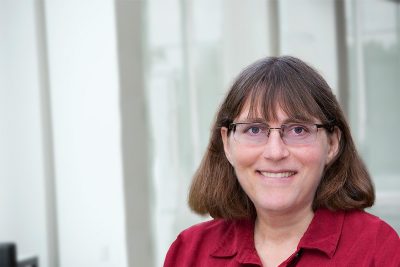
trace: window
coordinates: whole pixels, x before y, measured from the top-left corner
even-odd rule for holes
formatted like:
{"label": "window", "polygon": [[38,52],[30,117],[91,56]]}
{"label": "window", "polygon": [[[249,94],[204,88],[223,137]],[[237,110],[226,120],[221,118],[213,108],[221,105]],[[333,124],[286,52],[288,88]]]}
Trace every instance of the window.
{"label": "window", "polygon": [[392,225],[396,230],[400,232],[400,160],[398,153],[400,146],[397,133],[400,129],[399,107],[400,91],[398,90],[400,82],[400,4],[393,1],[380,1],[376,0],[360,1],[355,0],[346,2],[347,16],[349,67],[350,74],[349,107],[349,117],[355,141],[375,183],[377,196],[376,205],[372,208],[371,212],[381,217]]}

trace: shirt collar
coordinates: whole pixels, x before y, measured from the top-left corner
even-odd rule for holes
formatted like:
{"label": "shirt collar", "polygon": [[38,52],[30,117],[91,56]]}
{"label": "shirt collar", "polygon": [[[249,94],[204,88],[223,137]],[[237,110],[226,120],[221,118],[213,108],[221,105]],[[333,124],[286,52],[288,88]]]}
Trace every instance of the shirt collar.
{"label": "shirt collar", "polygon": [[[326,209],[320,209],[315,212],[313,219],[304,235],[299,242],[298,249],[307,249],[318,250],[324,253],[330,258],[334,255],[340,236],[343,224],[345,213],[341,211],[334,212]],[[256,251],[254,243],[254,220],[235,220],[227,222],[227,228],[225,233],[212,251],[211,256],[221,258],[228,258],[236,256],[236,259],[241,263],[245,263],[260,264],[260,260]]]}
{"label": "shirt collar", "polygon": [[261,265],[261,262],[256,251],[254,243],[254,220],[232,220],[234,221],[229,221],[229,225],[224,235],[221,239],[221,241],[216,244],[215,248],[210,255],[214,257],[221,258],[231,258],[236,256],[236,260],[240,263],[255,264]]}
{"label": "shirt collar", "polygon": [[315,212],[314,217],[307,230],[300,241],[298,248],[311,249],[319,250],[323,252],[331,259],[336,250],[341,233],[343,225],[345,215],[345,211],[338,211],[334,212],[327,209],[320,209]]}

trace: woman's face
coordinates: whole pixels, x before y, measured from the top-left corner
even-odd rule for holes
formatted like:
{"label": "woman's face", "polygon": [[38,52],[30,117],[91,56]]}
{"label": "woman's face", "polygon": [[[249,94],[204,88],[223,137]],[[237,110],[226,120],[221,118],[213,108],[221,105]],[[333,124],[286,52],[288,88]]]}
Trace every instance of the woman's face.
{"label": "woman's face", "polygon": [[[233,134],[228,135],[227,128],[222,128],[221,133],[224,144],[224,148],[226,156],[234,168],[239,182],[243,189],[252,201],[258,213],[262,212],[287,213],[298,211],[301,209],[311,209],[316,190],[320,182],[322,174],[326,165],[334,158],[338,150],[339,137],[337,132],[328,135],[325,129],[318,129],[316,138],[314,142],[303,145],[286,145],[282,140],[278,130],[272,130],[265,145],[251,146],[239,143],[234,139]],[[277,121],[267,122],[270,127],[279,127],[283,124],[288,123],[288,117],[280,108],[276,111],[278,116]],[[241,113],[234,121],[248,121],[247,117],[249,108],[246,105]],[[322,123],[315,119],[314,123]]]}

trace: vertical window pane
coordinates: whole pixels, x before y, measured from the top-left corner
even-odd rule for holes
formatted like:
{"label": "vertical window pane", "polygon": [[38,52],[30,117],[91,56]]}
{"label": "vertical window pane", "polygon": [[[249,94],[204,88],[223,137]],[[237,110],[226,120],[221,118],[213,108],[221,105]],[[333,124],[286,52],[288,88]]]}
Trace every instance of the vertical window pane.
{"label": "vertical window pane", "polygon": [[400,78],[400,5],[392,1],[380,1],[376,0],[360,1],[354,0],[347,3],[348,33],[351,79],[350,102],[350,121],[358,147],[375,182],[377,194],[376,206],[370,211],[392,224],[398,232],[400,228],[400,158],[398,154],[400,144],[397,134],[400,130],[399,107],[400,92],[399,88]]}

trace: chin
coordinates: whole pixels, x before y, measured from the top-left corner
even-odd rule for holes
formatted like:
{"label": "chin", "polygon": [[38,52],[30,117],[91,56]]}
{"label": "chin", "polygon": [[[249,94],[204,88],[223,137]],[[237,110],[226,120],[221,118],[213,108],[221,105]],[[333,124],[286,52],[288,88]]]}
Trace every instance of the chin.
{"label": "chin", "polygon": [[289,203],[261,203],[263,204],[259,205],[259,209],[257,209],[257,211],[259,210],[265,212],[274,212],[272,213],[281,212],[285,212],[290,210],[293,209],[293,205]]}

